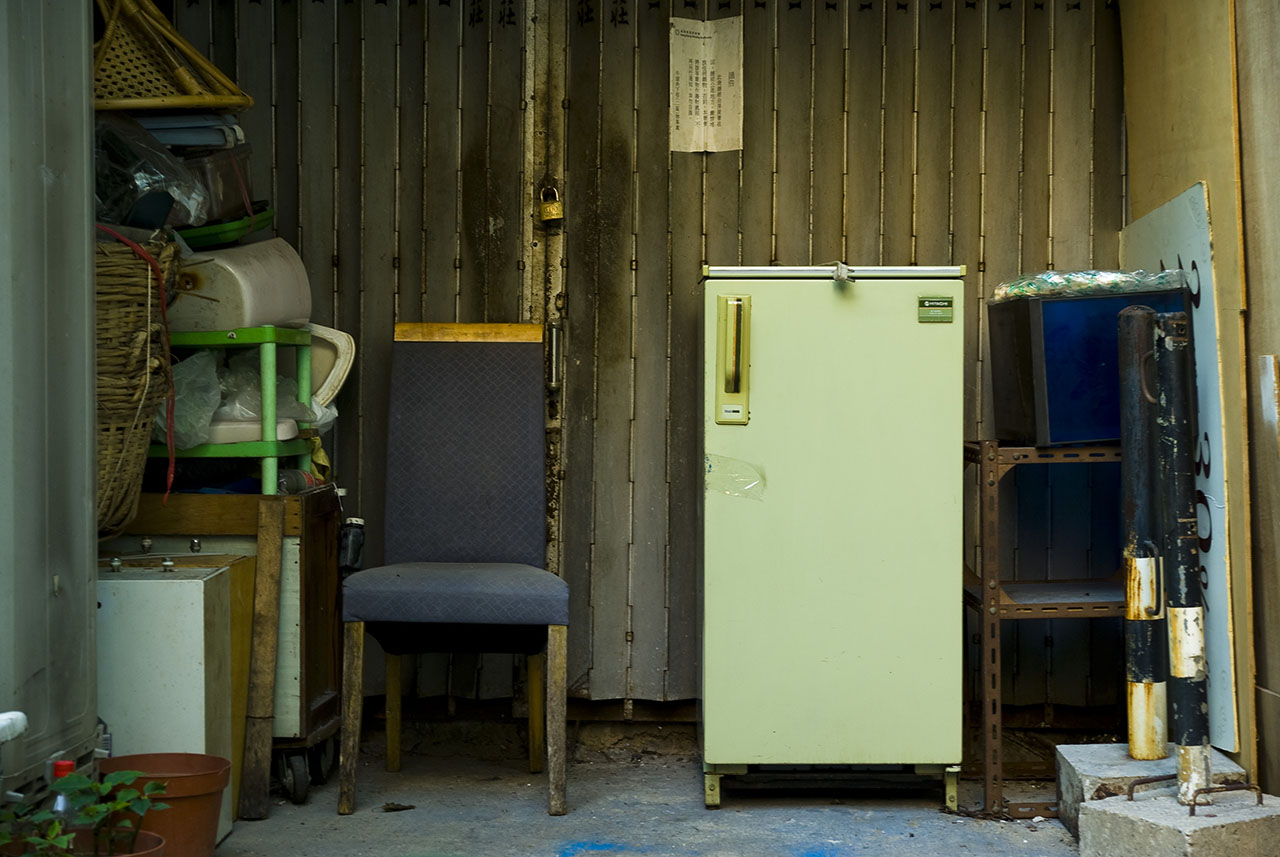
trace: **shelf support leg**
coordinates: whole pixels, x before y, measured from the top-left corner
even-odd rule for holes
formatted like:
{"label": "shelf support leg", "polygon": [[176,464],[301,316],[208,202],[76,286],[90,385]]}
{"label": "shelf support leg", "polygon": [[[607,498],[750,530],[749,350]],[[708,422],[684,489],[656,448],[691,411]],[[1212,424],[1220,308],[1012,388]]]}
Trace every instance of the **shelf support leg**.
{"label": "shelf support leg", "polygon": [[979,523],[979,529],[982,546],[982,570],[983,590],[981,624],[982,740],[984,763],[984,811],[993,814],[1003,814],[1001,742],[1002,738],[1001,645],[999,602],[1000,598],[999,545],[999,497],[1000,479],[998,441],[983,441],[981,445]]}

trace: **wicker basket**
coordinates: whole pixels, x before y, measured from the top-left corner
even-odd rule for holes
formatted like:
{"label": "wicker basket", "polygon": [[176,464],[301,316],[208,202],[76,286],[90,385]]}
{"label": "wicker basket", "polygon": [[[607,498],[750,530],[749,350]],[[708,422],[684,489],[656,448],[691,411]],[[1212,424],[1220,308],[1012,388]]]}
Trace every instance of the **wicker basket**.
{"label": "wicker basket", "polygon": [[106,26],[94,52],[94,106],[96,110],[207,109],[242,110],[252,106],[253,100],[179,34],[151,0],[96,0]]}
{"label": "wicker basket", "polygon": [[[95,256],[96,290],[97,490],[97,522],[101,539],[119,533],[136,514],[154,415],[158,405],[169,393],[169,357],[162,316],[163,291],[150,264],[124,243],[99,242]],[[176,268],[176,245],[156,242],[142,246],[159,264],[166,289],[172,285]]]}

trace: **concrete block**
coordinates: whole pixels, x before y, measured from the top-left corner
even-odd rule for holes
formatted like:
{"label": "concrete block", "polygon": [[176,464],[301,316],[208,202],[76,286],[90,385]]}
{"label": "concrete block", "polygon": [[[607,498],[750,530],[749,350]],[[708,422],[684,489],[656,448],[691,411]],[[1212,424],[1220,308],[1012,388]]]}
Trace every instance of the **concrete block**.
{"label": "concrete block", "polygon": [[1178,803],[1175,787],[1140,794],[1131,802],[1125,797],[1113,797],[1084,803],[1079,810],[1080,857],[1274,857],[1280,847],[1280,797],[1264,796],[1264,806],[1257,806],[1257,794],[1247,791],[1212,794],[1213,805],[1197,807],[1195,816],[1189,815],[1189,808]]}
{"label": "concrete block", "polygon": [[[1176,751],[1171,743],[1168,758],[1160,760],[1134,760],[1128,754],[1128,745],[1124,743],[1101,744],[1059,745],[1057,749],[1058,810],[1060,822],[1079,838],[1077,819],[1081,803],[1126,794],[1130,783],[1136,779],[1176,773]],[[1215,784],[1246,782],[1245,771],[1221,752],[1213,749],[1211,765],[1212,777]],[[1166,783],[1138,786],[1138,791],[1162,788]]]}

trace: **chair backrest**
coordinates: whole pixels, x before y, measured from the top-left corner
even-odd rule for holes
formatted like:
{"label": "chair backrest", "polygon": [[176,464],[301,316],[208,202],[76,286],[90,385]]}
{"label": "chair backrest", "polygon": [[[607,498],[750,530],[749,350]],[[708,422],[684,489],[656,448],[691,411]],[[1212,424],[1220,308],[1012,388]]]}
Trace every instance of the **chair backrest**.
{"label": "chair backrest", "polygon": [[391,369],[385,526],[385,562],[509,562],[544,567],[546,546],[544,372],[541,326],[532,324],[397,324]]}

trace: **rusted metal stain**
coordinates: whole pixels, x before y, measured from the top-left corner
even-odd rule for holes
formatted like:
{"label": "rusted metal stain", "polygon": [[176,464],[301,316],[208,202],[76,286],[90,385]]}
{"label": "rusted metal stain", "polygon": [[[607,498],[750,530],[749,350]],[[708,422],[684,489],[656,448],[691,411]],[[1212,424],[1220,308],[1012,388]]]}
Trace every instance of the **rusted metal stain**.
{"label": "rusted metal stain", "polygon": [[1129,752],[1134,759],[1153,760],[1166,758],[1168,754],[1168,732],[1166,716],[1167,696],[1165,683],[1131,682],[1127,684],[1129,722]]}
{"label": "rusted metal stain", "polygon": [[1156,620],[1164,615],[1164,606],[1159,583],[1161,576],[1158,572],[1159,562],[1157,558],[1137,557],[1126,557],[1126,619],[1137,621]]}

